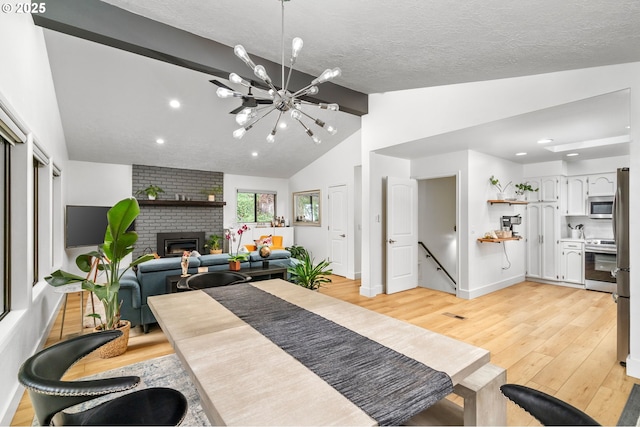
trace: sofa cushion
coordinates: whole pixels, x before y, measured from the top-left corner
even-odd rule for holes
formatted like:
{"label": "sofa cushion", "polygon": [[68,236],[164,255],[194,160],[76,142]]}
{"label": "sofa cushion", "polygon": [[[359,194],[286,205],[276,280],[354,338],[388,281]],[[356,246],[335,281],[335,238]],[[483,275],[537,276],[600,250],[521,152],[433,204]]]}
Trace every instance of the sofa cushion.
{"label": "sofa cushion", "polygon": [[217,254],[203,255],[199,257],[200,261],[200,266],[206,266],[223,265],[228,264],[229,255],[225,253],[221,254]]}
{"label": "sofa cushion", "polygon": [[[168,270],[181,269],[181,257],[169,257],[167,258],[162,258],[150,260],[145,262],[138,265],[138,275],[141,273],[145,273],[157,271],[163,271]],[[200,266],[199,258],[195,257],[188,258],[189,262],[189,268],[194,268]]]}
{"label": "sofa cushion", "polygon": [[[282,249],[272,249],[269,257],[264,260],[269,260],[288,259],[291,255],[289,251]],[[263,257],[262,259],[257,251],[250,252],[250,261],[252,262],[263,261]]]}

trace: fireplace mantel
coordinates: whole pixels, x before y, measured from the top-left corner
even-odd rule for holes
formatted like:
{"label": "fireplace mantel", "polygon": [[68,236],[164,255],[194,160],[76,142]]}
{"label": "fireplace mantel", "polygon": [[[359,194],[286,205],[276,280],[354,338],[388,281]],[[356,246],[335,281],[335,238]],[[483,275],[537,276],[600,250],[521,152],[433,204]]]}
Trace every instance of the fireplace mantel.
{"label": "fireplace mantel", "polygon": [[223,207],[227,204],[223,200],[222,202],[198,201],[163,200],[138,200],[140,206],[156,206],[161,207],[174,206],[185,207],[183,206],[202,207]]}

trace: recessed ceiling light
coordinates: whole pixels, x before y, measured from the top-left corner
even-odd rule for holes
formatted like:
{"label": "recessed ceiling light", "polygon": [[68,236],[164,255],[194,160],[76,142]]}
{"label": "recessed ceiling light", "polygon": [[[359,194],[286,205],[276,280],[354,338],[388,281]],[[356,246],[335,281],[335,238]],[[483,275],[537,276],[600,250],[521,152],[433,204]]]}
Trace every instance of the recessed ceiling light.
{"label": "recessed ceiling light", "polygon": [[161,138],[157,138],[159,139],[156,139],[156,143],[159,144],[164,144],[165,142],[165,140]]}
{"label": "recessed ceiling light", "polygon": [[630,129],[632,127],[630,126],[626,126],[626,129]]}
{"label": "recessed ceiling light", "polygon": [[175,109],[180,108],[181,104],[178,100],[174,99],[169,102],[169,104],[170,106]]}
{"label": "recessed ceiling light", "polygon": [[544,138],[537,141],[538,144],[546,144],[554,141],[553,139],[549,138]]}
{"label": "recessed ceiling light", "polygon": [[253,152],[251,153],[253,157],[257,157],[258,155],[258,153],[257,152]]}
{"label": "recessed ceiling light", "polygon": [[280,122],[279,124],[279,128],[282,129],[286,129],[288,126],[286,122]]}
{"label": "recessed ceiling light", "polygon": [[517,156],[524,156],[528,154],[525,152],[520,152],[515,154]]}
{"label": "recessed ceiling light", "polygon": [[569,153],[565,156],[570,157],[580,156],[579,155],[579,153]]}

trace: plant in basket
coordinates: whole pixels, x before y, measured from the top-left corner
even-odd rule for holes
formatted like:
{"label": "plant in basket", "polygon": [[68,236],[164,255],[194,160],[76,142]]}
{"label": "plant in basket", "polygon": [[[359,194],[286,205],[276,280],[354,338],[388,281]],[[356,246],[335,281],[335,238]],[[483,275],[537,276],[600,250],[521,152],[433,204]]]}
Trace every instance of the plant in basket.
{"label": "plant in basket", "polygon": [[101,324],[96,328],[101,330],[114,329],[124,326],[126,321],[120,320],[120,310],[121,302],[118,297],[121,276],[128,270],[141,263],[154,258],[152,254],[146,254],[133,261],[125,268],[121,270],[121,261],[133,251],[138,236],[136,232],[127,230],[139,214],[140,210],[137,200],[133,198],[128,198],[120,201],[107,212],[107,218],[108,222],[103,243],[97,246],[97,250],[78,255],[76,259],[76,264],[81,271],[87,273],[85,277],[59,270],[44,278],[49,284],[56,287],[77,283],[81,283],[82,289],[92,292],[101,302],[104,308],[104,318],[99,314],[94,313],[89,315],[98,319]]}

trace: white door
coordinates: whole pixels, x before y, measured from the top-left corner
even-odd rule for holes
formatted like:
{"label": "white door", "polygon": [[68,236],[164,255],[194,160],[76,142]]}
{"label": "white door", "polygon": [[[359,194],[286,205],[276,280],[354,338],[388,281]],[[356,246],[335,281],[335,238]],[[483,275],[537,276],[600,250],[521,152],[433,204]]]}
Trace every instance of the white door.
{"label": "white door", "polygon": [[329,253],[333,274],[342,276],[346,276],[347,272],[348,251],[347,238],[347,225],[348,221],[347,208],[347,188],[345,184],[339,186],[329,187]]}
{"label": "white door", "polygon": [[386,293],[389,294],[417,287],[418,283],[418,222],[417,218],[418,210],[418,187],[417,180],[387,177],[386,200]]}

